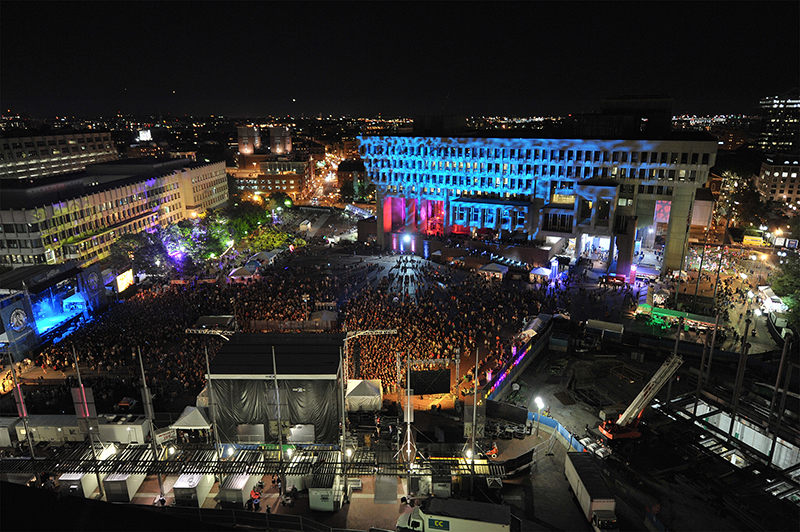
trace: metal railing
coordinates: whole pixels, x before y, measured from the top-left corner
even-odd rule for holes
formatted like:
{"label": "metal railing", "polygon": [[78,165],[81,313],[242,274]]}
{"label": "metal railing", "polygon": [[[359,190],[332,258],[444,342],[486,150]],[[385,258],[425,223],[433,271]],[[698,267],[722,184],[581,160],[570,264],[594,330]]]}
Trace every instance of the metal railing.
{"label": "metal railing", "polygon": [[214,509],[168,506],[160,507],[154,506],[147,509],[173,516],[178,518],[195,520],[214,525],[226,526],[242,526],[279,531],[320,532],[363,532],[355,530],[334,528],[302,516],[265,513],[257,513],[236,509]]}

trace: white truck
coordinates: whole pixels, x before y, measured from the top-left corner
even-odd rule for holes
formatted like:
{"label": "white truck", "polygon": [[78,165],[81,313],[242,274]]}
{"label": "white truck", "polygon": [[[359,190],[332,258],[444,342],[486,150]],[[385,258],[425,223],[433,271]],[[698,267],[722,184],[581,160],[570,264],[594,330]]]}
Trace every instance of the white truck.
{"label": "white truck", "polygon": [[401,532],[418,532],[439,531],[462,532],[504,532],[511,531],[511,512],[509,506],[465,500],[431,497],[424,500],[409,513],[402,514],[398,520],[396,531]]}
{"label": "white truck", "polygon": [[615,513],[616,501],[613,494],[607,485],[602,475],[597,459],[589,453],[567,452],[565,459],[565,474],[572,490],[585,516],[596,532],[607,531],[617,531],[618,527]]}

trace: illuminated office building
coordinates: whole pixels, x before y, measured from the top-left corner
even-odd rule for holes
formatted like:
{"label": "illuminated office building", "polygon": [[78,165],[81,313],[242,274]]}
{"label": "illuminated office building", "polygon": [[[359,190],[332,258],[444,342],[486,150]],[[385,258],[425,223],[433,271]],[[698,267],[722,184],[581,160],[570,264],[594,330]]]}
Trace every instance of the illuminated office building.
{"label": "illuminated office building", "polygon": [[17,179],[38,178],[83,170],[86,165],[115,160],[119,157],[109,132],[87,132],[89,133],[51,135],[0,139],[0,179]]}
{"label": "illuminated office building", "polygon": [[762,115],[762,130],[758,143],[760,149],[767,153],[782,153],[797,156],[800,152],[800,95],[797,88],[780,95],[767,97],[760,100],[759,105]]}
{"label": "illuminated office building", "polygon": [[197,216],[206,210],[222,205],[228,199],[227,180],[223,163],[198,163],[183,159],[142,159],[116,161],[88,166],[85,171],[33,180],[4,180],[0,197],[0,263],[16,267],[34,264],[56,264],[73,259],[83,266],[96,262],[108,256],[111,244],[124,234],[155,230],[159,227]]}
{"label": "illuminated office building", "polygon": [[786,203],[792,210],[792,214],[795,214],[800,203],[800,183],[797,176],[800,172],[800,161],[798,157],[774,155],[762,163],[757,183],[761,192],[770,200]]}
{"label": "illuminated office building", "polygon": [[477,235],[489,230],[508,240],[544,240],[550,236],[566,240],[575,256],[591,248],[620,252],[616,273],[628,273],[634,251],[642,247],[664,250],[663,269],[680,269],[696,189],[706,182],[716,157],[717,141],[707,136],[656,140],[611,140],[412,136],[367,136],[359,138],[361,155],[378,196],[377,229],[378,244],[393,248],[400,234],[432,235],[453,234]]}

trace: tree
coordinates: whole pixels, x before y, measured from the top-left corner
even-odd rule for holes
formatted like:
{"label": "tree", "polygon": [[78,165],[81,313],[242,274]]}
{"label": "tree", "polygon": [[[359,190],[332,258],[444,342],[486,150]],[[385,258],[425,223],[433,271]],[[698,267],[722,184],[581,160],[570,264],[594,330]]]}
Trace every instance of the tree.
{"label": "tree", "polygon": [[751,180],[737,182],[730,197],[733,204],[736,217],[745,225],[752,225],[759,226],[765,223],[767,211],[761,195]]}
{"label": "tree", "polygon": [[118,264],[130,264],[135,273],[145,273],[149,275],[161,275],[169,265],[168,255],[160,240],[156,235],[144,232],[136,234],[125,234],[111,245],[111,259]]}
{"label": "tree", "polygon": [[796,333],[800,331],[800,257],[795,252],[787,255],[780,267],[780,274],[774,277],[772,284],[772,288],[776,295],[782,297],[783,301],[789,308],[789,325]]}
{"label": "tree", "polygon": [[272,192],[268,197],[268,206],[267,204],[268,211],[279,207],[284,208],[290,208],[293,206],[293,202],[291,198],[286,193],[282,192]]}

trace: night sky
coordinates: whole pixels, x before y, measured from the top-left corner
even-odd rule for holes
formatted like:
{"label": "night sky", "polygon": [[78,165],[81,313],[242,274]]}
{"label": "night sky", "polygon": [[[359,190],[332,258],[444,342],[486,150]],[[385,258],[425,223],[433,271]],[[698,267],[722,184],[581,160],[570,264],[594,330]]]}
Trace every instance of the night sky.
{"label": "night sky", "polygon": [[751,113],[759,98],[796,88],[800,73],[800,2],[463,2],[459,3],[221,2],[19,2],[4,0],[0,5],[0,100],[3,109],[39,117],[62,115],[93,116],[112,113],[251,116],[260,115],[409,116],[434,113],[530,116],[596,111],[601,98],[614,95],[666,93],[675,99],[674,113],[707,114]]}

